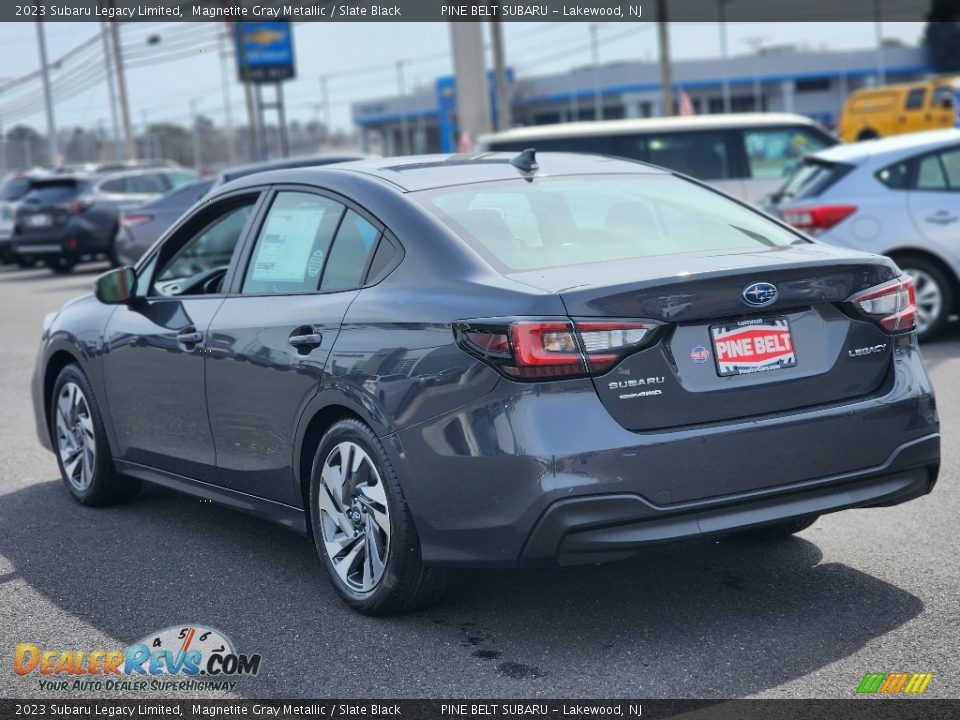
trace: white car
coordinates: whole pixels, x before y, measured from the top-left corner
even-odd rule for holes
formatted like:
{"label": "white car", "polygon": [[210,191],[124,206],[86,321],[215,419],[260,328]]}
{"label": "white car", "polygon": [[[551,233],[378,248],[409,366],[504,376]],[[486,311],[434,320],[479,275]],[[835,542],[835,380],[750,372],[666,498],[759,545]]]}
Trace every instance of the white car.
{"label": "white car", "polygon": [[922,340],[936,334],[957,308],[960,272],[960,129],[955,128],[910,134],[834,147],[806,157],[801,167],[769,201],[767,208],[787,222],[827,243],[889,256],[914,280],[918,312],[917,327]]}
{"label": "white car", "polygon": [[735,113],[682,117],[634,119],[566,123],[519,128],[479,137],[479,149],[487,151],[520,151],[530,148],[540,151],[578,152],[617,156],[647,162],[694,177],[744,201],[759,204],[764,197],[775,190],[793,173],[804,155],[837,144],[838,140],[819,125],[805,116],[786,113]]}

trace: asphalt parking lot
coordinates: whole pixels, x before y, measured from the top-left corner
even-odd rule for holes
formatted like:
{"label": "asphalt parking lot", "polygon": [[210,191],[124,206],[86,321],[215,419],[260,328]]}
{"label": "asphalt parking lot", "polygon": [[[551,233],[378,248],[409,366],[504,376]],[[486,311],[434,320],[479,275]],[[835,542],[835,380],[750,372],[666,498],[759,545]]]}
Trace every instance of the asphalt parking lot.
{"label": "asphalt parking lot", "polygon": [[[851,697],[865,672],[934,672],[927,697],[960,697],[960,618],[958,542],[960,535],[960,328],[924,348],[938,396],[944,439],[941,479],[933,494],[896,508],[852,511],[826,517],[796,538],[762,545],[732,538],[653,548],[627,563],[560,570],[467,573],[440,607],[410,616],[378,620],[358,616],[337,602],[309,541],[271,524],[158,488],[148,488],[136,502],[118,508],[88,510],[73,502],[62,487],[53,456],[39,447],[34,432],[28,385],[43,315],[88,288],[101,266],[83,266],[70,276],[0,268],[0,435],[3,439],[0,487],[0,697],[39,697],[37,676],[18,677],[11,668],[15,644],[29,642],[51,649],[113,649],[175,624],[197,623],[221,629],[241,651],[263,655],[260,675],[240,681],[233,695],[282,698],[633,697]],[[150,397],[128,398],[149,413]]]}

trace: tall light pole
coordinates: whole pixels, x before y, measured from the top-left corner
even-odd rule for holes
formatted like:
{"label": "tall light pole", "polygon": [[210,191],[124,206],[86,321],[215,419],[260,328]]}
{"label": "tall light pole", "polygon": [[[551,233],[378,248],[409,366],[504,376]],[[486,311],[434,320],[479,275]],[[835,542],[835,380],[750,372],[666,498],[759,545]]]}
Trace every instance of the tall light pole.
{"label": "tall light pole", "polygon": [[724,113],[731,113],[731,90],[729,76],[727,39],[726,4],[732,0],[717,0],[719,22],[720,42],[721,56],[723,64],[722,75],[722,85],[723,107]]}
{"label": "tall light pole", "polygon": [[876,40],[876,49],[877,75],[878,85],[882,85],[886,84],[886,78],[885,63],[883,53],[882,22],[882,0],[874,0],[874,21]]}
{"label": "tall light pole", "polygon": [[192,141],[192,158],[194,168],[199,171],[202,165],[201,156],[201,139],[199,135],[199,127],[197,111],[197,100],[192,97],[189,101],[189,105],[192,127],[191,139]]}
{"label": "tall light pole", "polygon": [[125,158],[129,160],[136,159],[137,155],[135,142],[131,125],[121,47],[117,22],[110,22],[113,55],[117,76],[118,95],[120,103],[121,117],[123,126],[125,153]]}
{"label": "tall light pole", "polygon": [[400,154],[405,155],[410,155],[409,140],[409,132],[408,121],[406,111],[406,95],[404,75],[404,64],[408,61],[401,59],[396,61],[398,92],[400,99],[400,113],[401,131]]}
{"label": "tall light pole", "polygon": [[666,117],[674,115],[673,103],[672,72],[667,6],[666,0],[657,0],[657,19],[661,92],[661,115]]}
{"label": "tall light pole", "polygon": [[120,135],[119,121],[117,111],[116,86],[111,51],[108,25],[106,21],[101,21],[101,34],[106,74],[108,97],[110,108],[112,132],[112,139],[114,147],[114,159],[118,160],[123,157],[123,146]]}
{"label": "tall light pole", "polygon": [[59,158],[59,152],[51,90],[44,29],[42,22],[37,22],[36,26],[45,106],[48,138],[47,146],[48,150],[48,165],[52,168],[57,166]]}
{"label": "tall light pole", "polygon": [[218,52],[220,60],[221,88],[224,107],[224,117],[228,143],[227,144],[228,162],[233,165],[236,161],[236,140],[233,123],[232,103],[229,86],[228,46],[225,41],[228,30],[225,26],[222,32],[217,33]]}
{"label": "tall light pole", "polygon": [[601,89],[599,83],[599,50],[598,33],[599,27],[596,23],[589,26],[590,33],[592,76],[592,80],[594,96],[594,119],[599,121],[603,119],[603,103]]}

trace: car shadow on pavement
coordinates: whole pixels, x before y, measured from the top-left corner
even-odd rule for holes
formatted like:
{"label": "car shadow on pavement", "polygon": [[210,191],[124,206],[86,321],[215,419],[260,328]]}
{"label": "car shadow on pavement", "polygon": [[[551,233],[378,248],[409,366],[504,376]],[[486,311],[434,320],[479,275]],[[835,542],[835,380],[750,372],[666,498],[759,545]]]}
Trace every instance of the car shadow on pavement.
{"label": "car shadow on pavement", "polygon": [[[87,509],[75,504],[57,480],[35,484],[0,497],[0,552],[10,563],[10,573],[57,608],[123,643],[134,642],[151,631],[186,622],[222,629],[241,652],[262,654],[264,672],[241,682],[238,693],[254,697],[707,697],[746,696],[811,673],[854,652],[920,614],[923,602],[908,592],[843,564],[823,563],[818,545],[800,537],[765,543],[723,538],[647,548],[630,562],[559,569],[460,572],[449,596],[436,608],[387,619],[364,618],[343,607],[326,581],[310,541],[266,522],[159,488],[149,487],[135,503],[108,509]],[[58,644],[55,637],[15,640]],[[815,538],[819,525],[804,534]]]}

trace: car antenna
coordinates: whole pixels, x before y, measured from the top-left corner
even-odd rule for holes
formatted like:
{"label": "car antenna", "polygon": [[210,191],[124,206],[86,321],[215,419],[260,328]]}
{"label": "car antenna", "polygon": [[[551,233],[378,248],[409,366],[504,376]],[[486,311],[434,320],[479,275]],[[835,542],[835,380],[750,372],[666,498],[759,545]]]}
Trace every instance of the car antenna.
{"label": "car antenna", "polygon": [[[520,152],[520,154],[510,160],[510,164],[519,170],[524,173],[534,173],[539,169],[539,165],[536,160],[536,150],[531,147]],[[529,181],[533,178],[527,178]]]}

